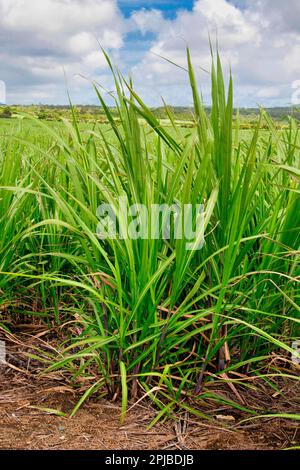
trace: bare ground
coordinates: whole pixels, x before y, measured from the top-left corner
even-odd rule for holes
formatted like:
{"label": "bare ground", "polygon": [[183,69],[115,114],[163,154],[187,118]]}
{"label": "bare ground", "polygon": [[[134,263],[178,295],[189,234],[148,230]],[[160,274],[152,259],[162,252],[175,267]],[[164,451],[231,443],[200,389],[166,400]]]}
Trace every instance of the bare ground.
{"label": "bare ground", "polygon": [[[18,361],[11,361],[8,356],[9,366],[0,366],[0,449],[57,450],[81,449],[96,450],[174,450],[178,449],[221,450],[265,450],[291,448],[300,445],[300,437],[299,422],[288,419],[262,419],[240,423],[248,415],[225,406],[217,407],[210,411],[213,421],[209,422],[187,414],[182,414],[177,421],[170,420],[148,429],[148,425],[155,416],[156,412],[145,399],[129,410],[125,424],[120,425],[120,405],[103,399],[93,398],[83,405],[74,418],[65,417],[49,414],[45,409],[53,409],[68,413],[72,410],[79,398],[61,375],[37,376],[31,372],[34,366],[27,357],[27,364],[24,368],[26,352],[29,346],[22,336],[22,341],[10,345],[10,354],[19,355]],[[300,411],[299,402],[300,393],[299,382],[285,380],[280,385],[280,393],[274,393],[274,389],[268,389],[264,386],[248,391],[245,400],[246,406],[253,406],[257,401],[267,412],[295,413]],[[232,396],[232,390],[225,384],[224,395]]]}

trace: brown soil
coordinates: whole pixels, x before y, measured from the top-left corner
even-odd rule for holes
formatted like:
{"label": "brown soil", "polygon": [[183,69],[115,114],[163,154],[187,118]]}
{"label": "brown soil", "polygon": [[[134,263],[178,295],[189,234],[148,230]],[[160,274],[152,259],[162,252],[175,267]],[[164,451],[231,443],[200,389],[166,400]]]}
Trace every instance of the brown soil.
{"label": "brown soil", "polygon": [[[238,424],[249,415],[223,406],[210,411],[214,419],[212,423],[186,414],[179,416],[178,421],[170,420],[156,425],[149,430],[147,427],[156,414],[146,399],[134,406],[128,414],[125,425],[120,425],[120,405],[105,400],[93,398],[83,405],[74,418],[67,418],[49,414],[40,408],[49,408],[62,411],[66,413],[70,412],[78,400],[74,391],[60,374],[44,377],[38,377],[32,373],[28,358],[26,368],[19,354],[19,366],[8,358],[9,366],[0,366],[0,449],[27,449],[34,450],[41,449],[52,450],[65,449],[130,450],[187,449],[214,450],[218,449],[235,450],[258,450],[283,449],[300,445],[299,422],[287,419],[261,419]],[[281,386],[281,394],[274,393],[274,389],[266,390],[265,386],[248,392],[249,396],[246,401],[248,406],[256,401],[265,405],[268,412],[299,413],[299,387],[295,381],[285,381]],[[225,385],[231,395],[230,388]]]}

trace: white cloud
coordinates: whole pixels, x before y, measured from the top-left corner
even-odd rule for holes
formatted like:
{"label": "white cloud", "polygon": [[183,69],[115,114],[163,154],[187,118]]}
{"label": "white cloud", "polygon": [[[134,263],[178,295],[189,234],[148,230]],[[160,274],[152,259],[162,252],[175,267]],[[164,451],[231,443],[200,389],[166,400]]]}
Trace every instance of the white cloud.
{"label": "white cloud", "polygon": [[159,33],[166,24],[166,20],[164,19],[162,11],[154,9],[149,10],[143,9],[136,11],[135,10],[131,16],[132,25],[131,28],[134,29],[138,29],[144,36],[148,32]]}
{"label": "white cloud", "polygon": [[[217,34],[225,70],[231,65],[234,74],[236,103],[240,106],[262,104],[289,104],[292,96],[292,83],[300,78],[300,0],[242,0],[195,0],[192,11],[184,10],[184,0],[172,2],[178,6],[177,16],[173,20],[165,18],[159,7],[165,0],[148,1],[150,9],[138,7],[147,3],[143,0],[12,0],[0,0],[0,47],[1,79],[6,81],[10,101],[42,99],[53,102],[64,100],[65,90],[64,69],[71,83],[73,77],[80,74],[94,78],[110,87],[106,62],[99,49],[99,43],[106,49],[124,73],[132,72],[138,89],[149,104],[161,104],[161,94],[171,104],[191,104],[191,96],[186,73],[160,58],[156,54],[166,57],[182,66],[186,65],[185,48],[188,43],[191,49],[194,63],[205,99],[209,100],[209,75],[201,70],[210,68],[209,33],[214,41]],[[74,79],[74,89],[80,101],[85,102],[91,99],[87,84]],[[121,3],[136,7],[130,18],[125,18],[119,8]],[[126,36],[131,32],[130,41]]]}
{"label": "white cloud", "polygon": [[[267,105],[281,104],[288,105],[291,100],[291,83],[300,76],[300,0],[289,0],[288,6],[280,0],[246,0],[243,10],[237,7],[238,3],[234,4],[228,0],[196,0],[192,11],[179,12],[176,19],[164,22],[150,51],[146,53],[142,62],[135,67],[134,74],[139,80],[141,90],[150,89],[151,98],[158,103],[162,93],[167,100],[183,104],[186,99],[191,98],[186,89],[187,79],[186,74],[174,67],[171,72],[170,64],[162,62],[153,52],[157,53],[183,66],[186,62],[184,46],[188,44],[192,52],[195,67],[198,73],[205,98],[208,101],[209,75],[201,72],[199,67],[210,69],[210,60],[208,34],[214,39],[217,35],[220,50],[224,65],[231,65],[234,74],[236,103],[242,106],[262,104]],[[148,12],[139,11],[139,24],[148,23],[148,30],[153,22],[147,22]]]}
{"label": "white cloud", "polygon": [[279,88],[274,86],[269,86],[271,87],[263,87],[258,90],[257,95],[258,98],[277,98],[280,94],[280,90]]}
{"label": "white cloud", "polygon": [[83,54],[94,49],[96,45],[96,39],[91,33],[87,32],[84,31],[76,34],[69,39],[69,43],[70,49],[74,54]]}
{"label": "white cloud", "polygon": [[107,64],[106,60],[103,54],[98,50],[96,51],[90,52],[84,59],[83,67],[85,65],[87,70],[95,70],[98,68],[102,68],[100,69],[106,68]]}
{"label": "white cloud", "polygon": [[61,32],[62,34],[82,28],[95,30],[95,28],[113,26],[114,22],[118,19],[116,0],[77,0],[12,0],[1,0],[0,4],[1,20],[2,26],[11,30],[14,29],[18,31],[37,32],[42,34],[49,33],[56,33]]}
{"label": "white cloud", "polygon": [[[6,81],[10,100],[15,101],[20,95],[18,88],[24,87],[34,100],[40,97],[47,101],[46,94],[49,89],[49,101],[55,100],[52,90],[55,90],[55,84],[61,87],[65,87],[64,70],[72,83],[72,76],[80,73],[99,79],[105,68],[104,60],[100,48],[99,43],[112,54],[122,48],[125,31],[125,21],[118,7],[117,0],[50,0],[0,0],[0,44],[1,78]],[[37,90],[37,86],[43,86],[43,91]]]}

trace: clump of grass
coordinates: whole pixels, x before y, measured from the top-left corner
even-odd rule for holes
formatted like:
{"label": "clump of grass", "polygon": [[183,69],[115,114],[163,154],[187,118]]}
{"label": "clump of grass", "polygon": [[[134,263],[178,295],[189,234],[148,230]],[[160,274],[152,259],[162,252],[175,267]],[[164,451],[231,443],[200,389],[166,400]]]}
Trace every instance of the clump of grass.
{"label": "clump of grass", "polygon": [[[107,106],[100,90],[94,86],[109,125],[81,129],[73,108],[73,122],[64,121],[62,127],[55,128],[48,124],[35,120],[36,134],[16,139],[8,137],[2,142],[0,166],[1,289],[3,300],[14,301],[16,283],[23,299],[36,298],[38,303],[34,313],[42,316],[49,324],[75,320],[82,334],[70,339],[50,369],[64,368],[75,378],[83,377],[89,385],[78,406],[93,393],[105,388],[110,397],[123,396],[122,415],[124,419],[128,397],[136,398],[141,393],[151,397],[161,411],[158,417],[171,413],[180,401],[185,409],[193,410],[181,398],[198,396],[199,402],[222,399],[206,392],[206,381],[221,379],[237,371],[255,372],[274,352],[292,354],[292,340],[299,338],[299,228],[300,224],[299,169],[299,130],[292,118],[286,131],[278,130],[263,109],[249,143],[239,136],[238,116],[233,130],[233,88],[231,76],[226,92],[220,58],[213,59],[211,72],[212,102],[211,115],[206,113],[201,100],[189,51],[187,51],[188,75],[194,99],[194,125],[188,131],[183,129],[167,109],[171,127],[163,127],[150,109],[135,92],[132,83],[128,82],[115,70],[107,56],[116,89],[114,114]],[[96,233],[98,205],[108,203],[118,211],[119,196],[125,197],[129,205],[144,204],[149,210],[152,204],[204,203],[205,243],[201,251],[187,251],[184,240],[120,239],[99,240]],[[117,223],[122,227],[126,223],[121,212]],[[261,135],[262,122],[269,128]],[[27,299],[25,311],[31,310]],[[232,406],[242,407],[233,401]]]}

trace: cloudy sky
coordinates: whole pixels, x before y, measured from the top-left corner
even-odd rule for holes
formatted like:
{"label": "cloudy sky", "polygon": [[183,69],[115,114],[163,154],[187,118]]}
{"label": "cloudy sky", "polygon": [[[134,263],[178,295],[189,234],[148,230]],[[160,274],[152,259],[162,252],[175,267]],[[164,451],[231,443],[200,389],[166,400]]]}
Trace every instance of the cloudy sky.
{"label": "cloudy sky", "polygon": [[300,81],[300,0],[84,0],[0,0],[0,80],[5,81],[7,89],[7,103],[36,103],[63,104],[67,102],[67,87],[76,103],[95,104],[96,100],[91,84],[91,80],[96,80],[109,90],[113,86],[105,60],[99,50],[99,43],[108,51],[113,61],[125,75],[132,75],[137,89],[149,105],[161,105],[161,95],[170,104],[191,105],[191,97],[186,72],[157,57],[161,55],[183,66],[186,62],[185,47],[190,46],[204,98],[209,103],[209,75],[202,70],[210,68],[210,57],[207,34],[218,38],[225,71],[232,67],[234,77],[236,105],[241,106],[287,106],[291,104],[294,89]]}

